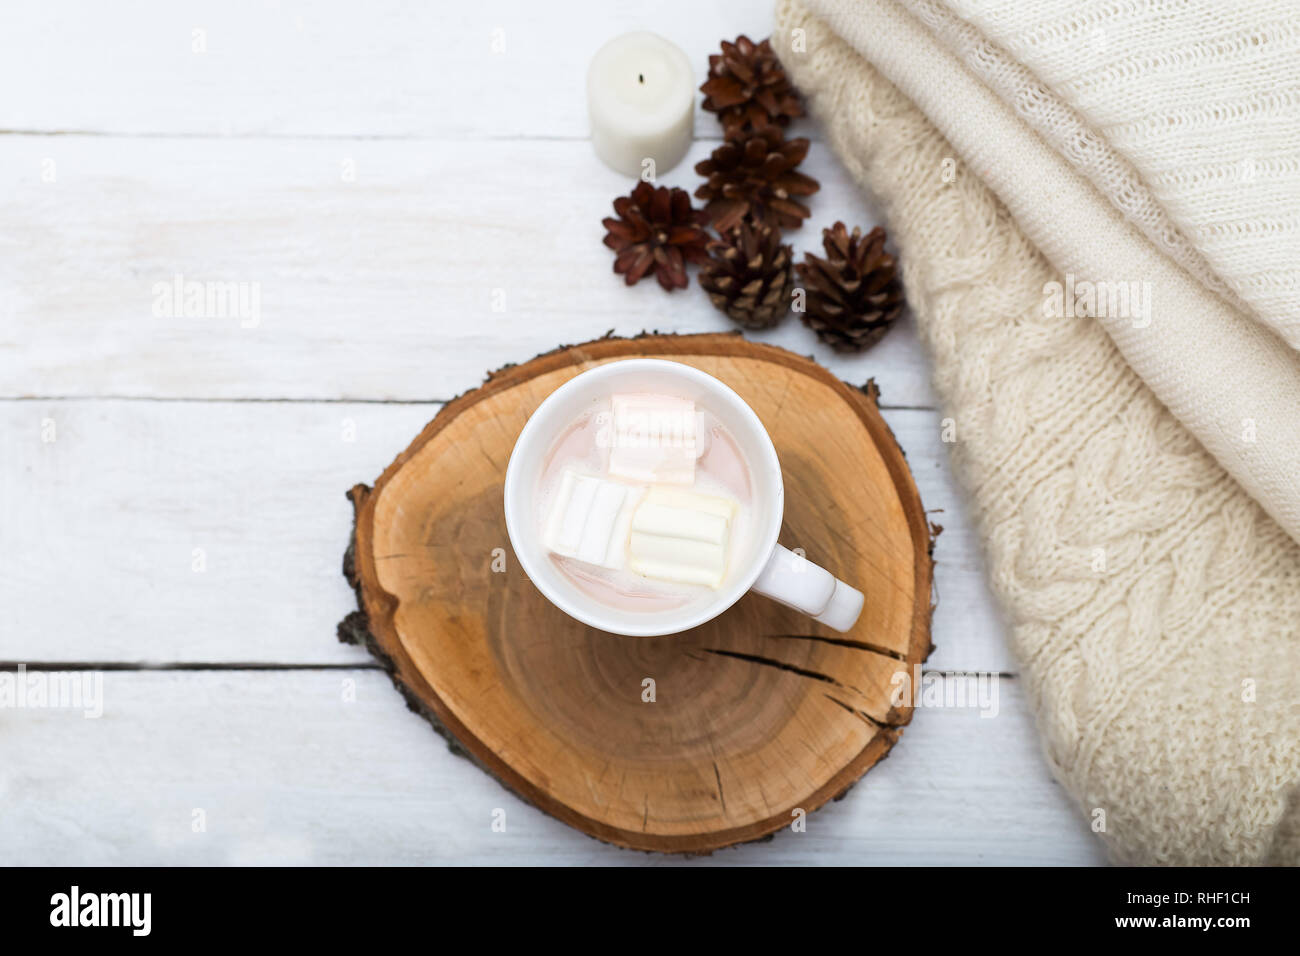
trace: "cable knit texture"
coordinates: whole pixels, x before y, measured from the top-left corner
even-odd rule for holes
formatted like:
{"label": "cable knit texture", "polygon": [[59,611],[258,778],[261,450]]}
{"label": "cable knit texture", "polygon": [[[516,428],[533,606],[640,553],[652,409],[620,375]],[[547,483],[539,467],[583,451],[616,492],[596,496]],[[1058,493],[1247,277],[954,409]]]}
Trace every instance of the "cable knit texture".
{"label": "cable knit texture", "polygon": [[[909,300],[934,367],[935,385],[956,428],[951,459],[970,496],[1048,762],[1119,863],[1300,863],[1300,547],[1217,462],[1139,376],[1102,323],[1092,317],[1044,317],[1044,285],[1063,278],[990,188],[965,165],[946,175],[958,153],[921,111],[853,48],[796,0],[779,0],[775,41],[783,61],[851,173],[878,196],[900,253]],[[797,50],[790,43],[793,29],[803,30]]]}

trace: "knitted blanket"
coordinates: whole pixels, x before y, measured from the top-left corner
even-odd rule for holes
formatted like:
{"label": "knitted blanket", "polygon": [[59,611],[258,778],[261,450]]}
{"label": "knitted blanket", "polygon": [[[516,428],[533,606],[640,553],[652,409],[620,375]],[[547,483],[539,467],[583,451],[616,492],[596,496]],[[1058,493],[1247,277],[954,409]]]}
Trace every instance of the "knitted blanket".
{"label": "knitted blanket", "polygon": [[950,446],[955,469],[969,493],[1049,764],[1118,863],[1300,863],[1300,374],[1298,322],[1300,30],[1281,4],[1257,0],[1228,12],[1192,0],[1037,0],[993,6],[965,0],[778,0],[775,47],[848,170],[881,201],[902,261],[904,282],[956,440]]}

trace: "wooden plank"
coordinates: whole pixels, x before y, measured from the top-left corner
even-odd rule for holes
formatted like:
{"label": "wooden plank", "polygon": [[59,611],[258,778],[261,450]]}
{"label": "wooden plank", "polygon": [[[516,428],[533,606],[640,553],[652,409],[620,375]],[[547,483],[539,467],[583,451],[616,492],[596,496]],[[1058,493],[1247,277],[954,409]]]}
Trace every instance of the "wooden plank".
{"label": "wooden plank", "polygon": [[[770,843],[751,844],[695,860],[632,853],[598,843],[524,804],[448,748],[421,719],[409,712],[384,675],[375,671],[332,670],[275,672],[112,672],[102,675],[103,717],[84,720],[79,709],[5,709],[0,744],[0,859],[9,865],[166,864],[380,864],[473,863],[657,865],[860,864],[1082,864],[1103,862],[1101,846],[1045,766],[1016,680],[1000,681],[998,716],[983,719],[975,709],[922,708],[892,753],[841,801],[807,817],[807,832],[780,831]],[[495,811],[504,811],[505,832],[492,831]]]}
{"label": "wooden plank", "polygon": [[[355,482],[372,482],[435,413],[438,406],[333,403],[34,400],[0,402],[0,498],[6,547],[0,550],[0,605],[6,608],[7,626],[0,630],[0,660],[50,661],[344,663],[366,661],[363,652],[335,643],[334,626],[355,604],[339,572],[341,554],[351,529],[351,509],[343,493]],[[947,528],[936,543],[936,586],[940,601],[933,623],[933,668],[1014,671],[983,576],[979,550],[947,466],[937,412],[895,409],[884,414],[908,459],[927,511]]]}
{"label": "wooden plank", "polygon": [[[771,33],[772,6],[737,0],[659,0],[650,17],[644,5],[626,2],[603,3],[577,16],[561,15],[553,6],[522,0],[490,0],[458,7],[377,0],[362,5],[230,0],[175,5],[162,0],[142,0],[110,6],[66,0],[46,0],[5,14],[0,38],[0,87],[24,92],[0,101],[0,129],[177,135],[433,137],[443,139],[523,137],[566,138],[587,137],[585,78],[590,57],[610,38],[633,29],[656,29],[684,49],[703,83],[709,53],[744,31],[756,39]],[[712,115],[697,109],[698,134],[716,139],[720,133]]]}
{"label": "wooden plank", "polygon": [[[586,143],[188,140],[6,136],[0,162],[0,249],[0,395],[445,400],[479,383],[487,370],[610,331],[720,331],[733,327],[696,286],[668,296],[652,281],[628,289],[613,272],[600,221],[627,182],[601,165]],[[816,357],[847,381],[879,380],[885,405],[934,406],[925,363],[908,320],[865,356],[837,357],[792,316],[781,328],[755,337]],[[879,218],[827,149],[813,149],[806,166],[825,186],[813,197],[814,223],[793,237],[797,249],[819,247],[820,227],[840,218],[868,226]],[[170,289],[178,276],[194,281],[245,283],[247,317],[158,317],[169,303],[154,288]],[[664,180],[694,188],[700,178],[686,165]],[[696,143],[690,160],[705,156],[710,144]],[[52,161],[54,182],[41,178]]]}

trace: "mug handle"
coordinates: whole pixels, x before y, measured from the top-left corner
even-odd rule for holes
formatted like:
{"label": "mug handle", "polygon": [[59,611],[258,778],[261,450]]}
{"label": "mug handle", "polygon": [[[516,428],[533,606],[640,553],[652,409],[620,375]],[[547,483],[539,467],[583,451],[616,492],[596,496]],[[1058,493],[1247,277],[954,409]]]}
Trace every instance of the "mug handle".
{"label": "mug handle", "polygon": [[862,592],[835,577],[828,571],[777,543],[752,588],[756,592],[812,617],[817,621],[841,632],[849,631],[858,619],[865,600]]}

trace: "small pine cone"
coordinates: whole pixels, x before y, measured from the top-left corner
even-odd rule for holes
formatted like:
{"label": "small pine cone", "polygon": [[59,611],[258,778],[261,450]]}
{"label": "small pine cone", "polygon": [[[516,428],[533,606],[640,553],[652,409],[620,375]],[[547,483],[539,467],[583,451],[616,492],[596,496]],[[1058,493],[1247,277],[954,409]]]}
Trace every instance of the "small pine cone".
{"label": "small pine cone", "polygon": [[723,239],[710,241],[708,245],[709,256],[701,266],[698,279],[714,305],[741,326],[750,329],[770,328],[780,322],[789,310],[794,283],[792,247],[780,242],[780,230],[766,225],[743,222]]}
{"label": "small pine cone", "polygon": [[694,168],[707,179],[695,192],[695,197],[706,201],[704,216],[721,235],[726,235],[744,218],[782,228],[798,228],[810,214],[809,209],[794,198],[811,195],[821,187],[817,181],[795,170],[807,153],[810,142],[805,138],[784,141],[780,127],[770,126],[742,142],[725,142]]}
{"label": "small pine cone", "polygon": [[723,41],[721,45],[722,53],[709,56],[709,78],[699,89],[706,95],[701,107],[706,110],[716,112],[728,139],[740,139],[771,125],[786,126],[791,118],[805,115],[798,97],[767,38],[757,44],[742,34],[734,43]]}
{"label": "small pine cone", "polygon": [[878,341],[901,312],[905,303],[902,286],[897,274],[896,259],[883,249],[887,234],[877,226],[864,236],[858,227],[850,235],[842,221],[822,232],[826,259],[805,252],[805,262],[795,265],[808,296],[802,321],[815,332],[819,339],[837,351],[862,351]]}
{"label": "small pine cone", "polygon": [[623,274],[627,285],[633,285],[645,276],[653,274],[665,291],[687,287],[686,262],[703,262],[709,237],[707,230],[700,224],[701,214],[692,207],[689,195],[681,188],[655,187],[646,182],[640,182],[629,195],[614,200],[613,206],[617,216],[602,220],[607,232],[603,242],[617,253],[614,264],[614,273]]}

